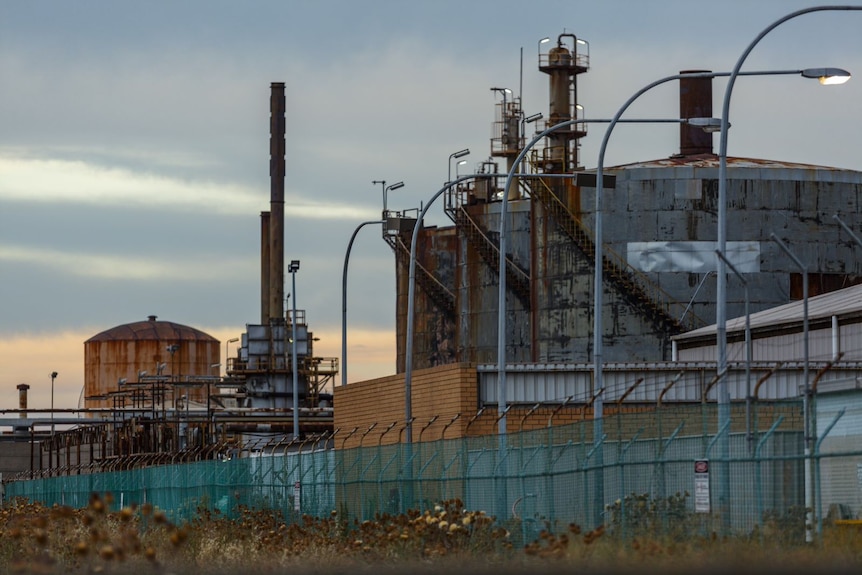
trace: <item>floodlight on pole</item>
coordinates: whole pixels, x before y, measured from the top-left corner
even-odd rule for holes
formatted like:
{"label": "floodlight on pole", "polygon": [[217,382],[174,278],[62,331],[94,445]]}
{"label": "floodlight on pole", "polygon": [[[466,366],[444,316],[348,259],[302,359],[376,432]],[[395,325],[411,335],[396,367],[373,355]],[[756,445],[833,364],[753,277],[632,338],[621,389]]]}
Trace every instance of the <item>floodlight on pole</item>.
{"label": "floodlight on pole", "polygon": [[545,37],[541,39],[540,39],[537,44],[537,49],[540,54],[541,52],[541,45],[550,42],[551,39],[549,37]]}
{"label": "floodlight on pole", "polygon": [[288,271],[291,275],[292,285],[291,289],[292,299],[291,333],[292,345],[292,399],[293,439],[299,439],[298,376],[297,353],[297,338],[296,287],[295,276],[300,267],[300,260],[292,260],[289,264]]}
{"label": "floodlight on pole", "polygon": [[[470,149],[466,148],[459,151],[453,153],[449,155],[449,160],[448,164],[449,170],[447,179],[447,183],[451,181],[451,162],[453,158],[456,159],[462,158],[470,154]],[[463,160],[457,164],[466,163],[466,160]]]}
{"label": "floodlight on pole", "polygon": [[403,181],[400,181],[383,188],[383,210],[385,215],[387,211],[387,195],[389,191],[396,190],[401,188],[405,185]]}

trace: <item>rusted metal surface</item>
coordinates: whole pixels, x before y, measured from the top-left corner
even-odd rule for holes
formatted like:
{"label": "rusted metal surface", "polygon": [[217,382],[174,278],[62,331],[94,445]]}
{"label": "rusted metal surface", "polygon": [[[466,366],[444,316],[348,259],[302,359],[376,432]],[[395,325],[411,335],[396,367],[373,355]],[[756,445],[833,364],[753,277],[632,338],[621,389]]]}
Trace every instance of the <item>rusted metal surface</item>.
{"label": "rusted metal surface", "polygon": [[271,86],[270,151],[270,174],[271,186],[269,230],[270,236],[269,309],[271,318],[284,319],[284,192],[285,170],[285,102],[284,83],[272,82]]}
{"label": "rusted metal surface", "polygon": [[[105,397],[127,386],[130,390],[141,378],[161,375],[167,380],[159,385],[168,385],[173,382],[179,383],[189,377],[215,375],[211,366],[220,362],[220,342],[206,333],[191,327],[167,321],[158,321],[155,316],[150,316],[148,320],[120,325],[93,336],[84,343],[85,377],[85,398],[95,396]],[[207,396],[206,385],[181,390],[174,395],[188,394],[195,401],[205,400]],[[86,407],[116,407],[110,399],[86,400]],[[176,350],[171,354],[167,348],[176,344]],[[139,377],[139,372],[147,371],[145,376]],[[171,401],[170,394],[165,400]]]}
{"label": "rusted metal surface", "polygon": [[[679,96],[680,118],[686,119],[693,118],[712,118],[712,77],[700,77],[698,78],[680,78],[679,83]],[[713,153],[713,135],[698,127],[680,123],[680,154],[684,155],[709,154]],[[684,70],[679,74],[705,72],[712,72],[708,70]]]}

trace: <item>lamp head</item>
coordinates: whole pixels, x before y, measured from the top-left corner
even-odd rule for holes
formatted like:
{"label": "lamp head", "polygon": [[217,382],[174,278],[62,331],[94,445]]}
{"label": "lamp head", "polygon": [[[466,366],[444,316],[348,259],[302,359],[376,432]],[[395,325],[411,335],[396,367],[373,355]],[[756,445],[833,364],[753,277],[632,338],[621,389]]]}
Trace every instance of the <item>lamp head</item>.
{"label": "lamp head", "polygon": [[58,376],[58,372],[55,371],[51,373],[51,378],[53,379],[57,377]]}
{"label": "lamp head", "polygon": [[845,83],[850,79],[851,75],[848,71],[838,68],[812,68],[808,69],[802,70],[801,75],[806,78],[817,78],[822,85],[836,85]]}
{"label": "lamp head", "polygon": [[525,124],[526,123],[532,123],[539,120],[543,118],[543,114],[541,112],[529,116],[524,119]]}
{"label": "lamp head", "polygon": [[468,149],[464,149],[454,153],[453,156],[455,158],[460,158],[470,154],[470,150]]}
{"label": "lamp head", "polygon": [[689,118],[684,122],[687,124],[695,127],[699,127],[708,133],[712,133],[720,131],[722,122],[721,118]]}
{"label": "lamp head", "polygon": [[402,188],[405,185],[403,181],[401,181],[391,185],[386,189],[390,190],[394,190]]}
{"label": "lamp head", "polygon": [[300,266],[300,261],[298,260],[292,260],[289,264],[288,268],[288,272],[293,273],[299,270]]}

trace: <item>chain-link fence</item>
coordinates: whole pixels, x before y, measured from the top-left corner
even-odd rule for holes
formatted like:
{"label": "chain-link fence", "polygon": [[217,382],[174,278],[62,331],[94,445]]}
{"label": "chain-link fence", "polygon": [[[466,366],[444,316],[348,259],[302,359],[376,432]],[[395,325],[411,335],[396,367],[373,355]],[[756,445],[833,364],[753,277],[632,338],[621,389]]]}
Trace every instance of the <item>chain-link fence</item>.
{"label": "chain-link fence", "polygon": [[749,534],[775,526],[804,537],[807,511],[814,530],[830,510],[859,517],[862,450],[820,450],[828,429],[807,454],[802,431],[802,403],[788,400],[758,411],[753,425],[736,419],[716,430],[716,405],[684,406],[609,416],[601,420],[506,434],[412,443],[395,443],[336,450],[338,436],[298,449],[223,452],[209,460],[7,482],[6,498],[22,497],[51,504],[85,507],[91,493],[112,493],[115,506],[149,502],[177,522],[191,519],[202,508],[233,515],[239,507],[279,509],[290,522],[305,515],[324,517],[335,511],[342,517],[363,520],[413,509],[426,510],[445,500],[458,499],[470,510],[483,511],[505,521],[516,518],[525,538],[535,536],[540,529],[561,529],[572,523],[591,529],[600,524],[626,537],[640,532],[678,534]]}

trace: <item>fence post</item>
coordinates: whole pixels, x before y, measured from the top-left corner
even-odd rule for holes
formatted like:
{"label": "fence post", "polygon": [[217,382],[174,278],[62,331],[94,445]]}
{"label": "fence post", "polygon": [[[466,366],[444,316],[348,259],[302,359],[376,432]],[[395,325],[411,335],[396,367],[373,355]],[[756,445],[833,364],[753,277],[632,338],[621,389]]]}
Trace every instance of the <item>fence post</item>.
{"label": "fence post", "polygon": [[[842,408],[827,427],[824,431],[823,435],[818,438],[816,442],[813,455],[815,459],[815,505],[817,517],[817,535],[819,539],[822,535],[822,499],[820,479],[820,455],[819,450],[821,444],[826,437],[840,418],[844,415],[846,408]],[[814,432],[816,435],[816,428]]]}
{"label": "fence post", "polygon": [[784,417],[780,415],[767,432],[759,441],[755,449],[756,480],[756,484],[759,524],[761,541],[763,536],[763,512],[762,479],[760,455],[762,447],[783,421]]}
{"label": "fence post", "polygon": [[625,501],[627,494],[624,458],[627,452],[644,430],[644,427],[641,427],[632,438],[621,450],[619,456],[618,463],[620,467],[621,482],[622,486],[620,501],[620,514],[621,536],[624,541],[625,539],[626,518],[625,511]]}
{"label": "fence post", "polygon": [[[587,467],[589,460],[595,452],[602,448],[604,442],[607,437],[607,434],[603,434],[597,441],[594,440],[594,446],[585,456],[584,460],[583,471],[584,498],[585,506],[589,498],[588,494]],[[602,501],[593,501],[593,506],[603,506]],[[597,514],[591,514],[595,518],[602,514],[603,510]]]}

